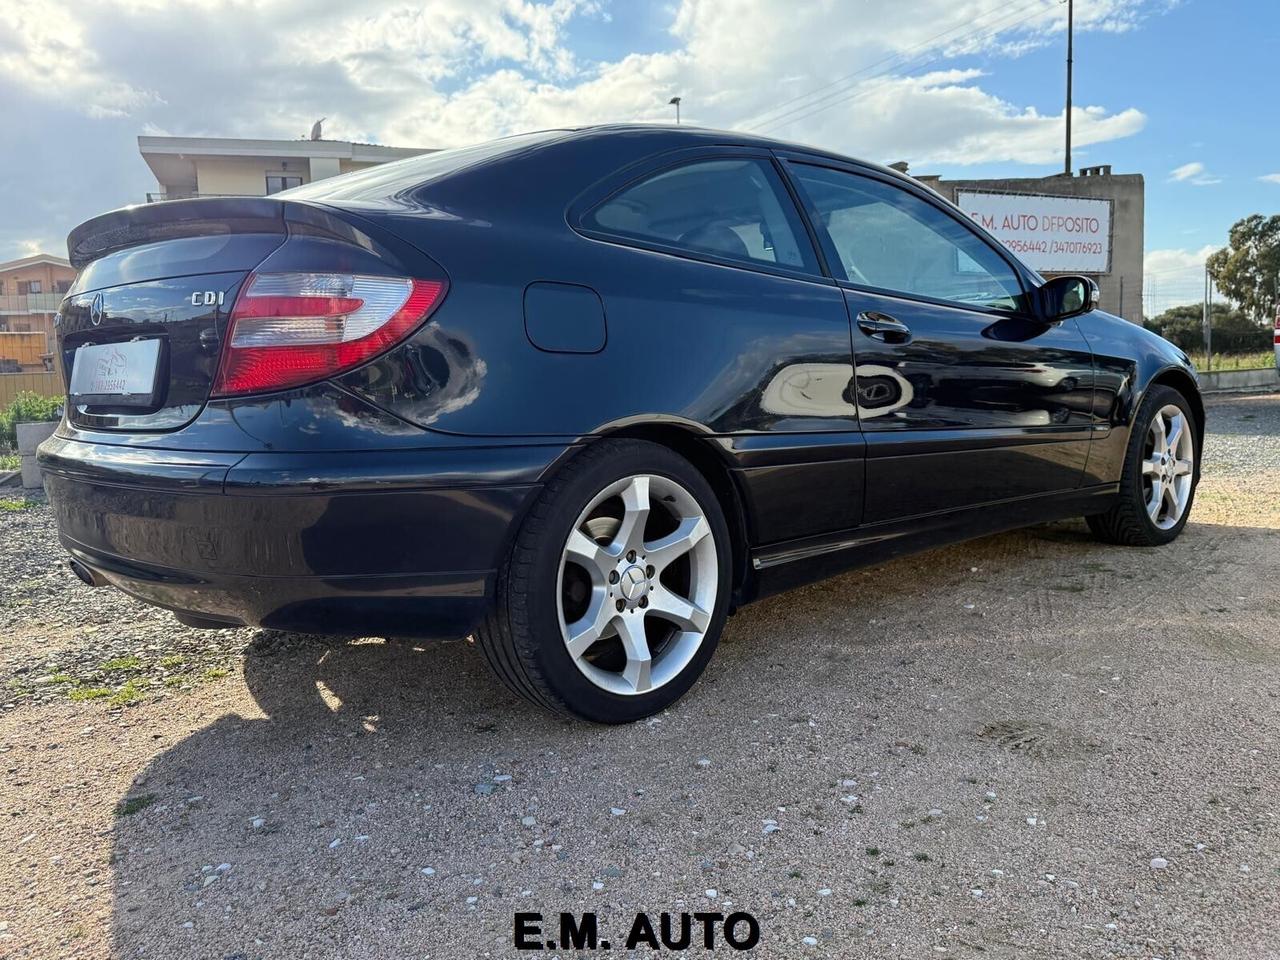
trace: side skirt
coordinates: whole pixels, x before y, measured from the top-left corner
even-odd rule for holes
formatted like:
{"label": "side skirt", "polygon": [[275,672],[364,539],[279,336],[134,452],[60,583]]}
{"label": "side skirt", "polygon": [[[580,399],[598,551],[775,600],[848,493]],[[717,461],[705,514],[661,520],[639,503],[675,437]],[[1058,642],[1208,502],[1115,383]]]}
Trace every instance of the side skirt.
{"label": "side skirt", "polygon": [[754,589],[749,599],[753,600],[842,573],[941,546],[1035,524],[1105,512],[1118,494],[1118,482],[1061,493],[1045,494],[1000,501],[960,511],[949,511],[863,526],[850,530],[759,547],[752,551]]}

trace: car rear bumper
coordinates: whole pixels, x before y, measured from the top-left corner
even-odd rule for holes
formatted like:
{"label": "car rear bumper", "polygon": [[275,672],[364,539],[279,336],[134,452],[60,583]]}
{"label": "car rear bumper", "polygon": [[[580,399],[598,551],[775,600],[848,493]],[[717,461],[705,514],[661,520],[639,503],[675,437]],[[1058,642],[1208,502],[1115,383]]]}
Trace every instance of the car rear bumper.
{"label": "car rear bumper", "polygon": [[433,638],[459,637],[469,633],[483,616],[510,532],[537,491],[546,468],[569,449],[563,445],[467,447],[352,453],[205,453],[84,442],[55,435],[41,447],[39,457],[63,546],[96,576],[141,599],[200,620],[334,634],[386,634]]}

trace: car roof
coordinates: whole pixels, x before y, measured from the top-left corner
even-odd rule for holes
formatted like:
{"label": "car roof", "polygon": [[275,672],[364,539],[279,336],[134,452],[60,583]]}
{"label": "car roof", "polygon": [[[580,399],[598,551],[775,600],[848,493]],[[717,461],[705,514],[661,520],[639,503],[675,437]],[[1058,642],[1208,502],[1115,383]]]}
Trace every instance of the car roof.
{"label": "car roof", "polygon": [[620,148],[616,161],[638,160],[647,155],[700,146],[736,146],[769,150],[793,151],[845,163],[854,163],[913,185],[918,182],[896,170],[818,148],[744,132],[683,125],[644,123],[616,123],[531,131],[452,150],[432,152],[317,181],[276,194],[279,199],[315,200],[322,202],[374,203],[420,191],[486,170],[496,170],[539,154],[543,149],[560,148],[590,141],[602,147],[615,140]]}
{"label": "car roof", "polygon": [[683,124],[630,122],[588,125],[563,129],[568,140],[577,137],[593,137],[623,134],[633,137],[646,135],[668,147],[685,142],[689,147],[704,144],[728,144],[792,152],[799,152],[822,157],[844,163],[854,163],[911,183],[918,183],[913,178],[887,165],[846,155],[814,145],[765,136],[748,132]]}

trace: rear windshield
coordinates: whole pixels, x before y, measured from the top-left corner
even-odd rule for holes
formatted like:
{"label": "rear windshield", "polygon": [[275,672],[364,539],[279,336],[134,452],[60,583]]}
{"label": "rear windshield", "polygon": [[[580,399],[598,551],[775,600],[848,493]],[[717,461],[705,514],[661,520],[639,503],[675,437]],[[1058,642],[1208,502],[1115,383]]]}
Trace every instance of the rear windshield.
{"label": "rear windshield", "polygon": [[438,151],[379,165],[333,178],[325,179],[277,193],[272,197],[337,201],[369,201],[393,196],[471,165],[563,136],[567,130],[548,130],[512,136],[469,146]]}

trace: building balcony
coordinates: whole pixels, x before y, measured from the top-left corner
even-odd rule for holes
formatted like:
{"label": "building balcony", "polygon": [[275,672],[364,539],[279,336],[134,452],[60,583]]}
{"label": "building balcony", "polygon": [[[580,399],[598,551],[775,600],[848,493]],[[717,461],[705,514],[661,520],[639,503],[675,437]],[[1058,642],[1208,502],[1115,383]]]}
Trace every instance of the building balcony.
{"label": "building balcony", "polygon": [[53,314],[57,312],[64,297],[65,293],[31,293],[29,294],[6,294],[0,295],[0,315]]}

